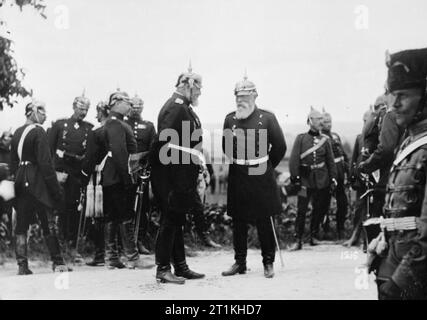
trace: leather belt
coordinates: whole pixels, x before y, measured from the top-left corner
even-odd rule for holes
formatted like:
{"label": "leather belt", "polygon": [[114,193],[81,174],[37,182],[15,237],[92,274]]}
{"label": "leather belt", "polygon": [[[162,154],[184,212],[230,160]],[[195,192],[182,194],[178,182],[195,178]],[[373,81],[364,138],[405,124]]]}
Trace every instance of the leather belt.
{"label": "leather belt", "polygon": [[310,169],[317,169],[321,168],[325,166],[325,162],[321,162],[321,163],[310,165]]}
{"label": "leather belt", "polygon": [[241,165],[245,165],[249,166],[254,165],[258,165],[268,161],[269,160],[269,156],[267,154],[266,156],[256,159],[247,159],[249,160],[241,159],[232,159],[234,164]]}

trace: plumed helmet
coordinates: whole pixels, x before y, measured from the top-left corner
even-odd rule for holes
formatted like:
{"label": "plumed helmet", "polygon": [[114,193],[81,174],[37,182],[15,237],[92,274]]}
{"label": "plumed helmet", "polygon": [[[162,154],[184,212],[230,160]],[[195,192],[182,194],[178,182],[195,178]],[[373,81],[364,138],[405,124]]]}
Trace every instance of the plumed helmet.
{"label": "plumed helmet", "polygon": [[386,64],[388,68],[387,87],[388,91],[391,92],[395,90],[399,90],[413,88],[419,88],[426,89],[427,65],[427,48],[419,49],[405,50],[390,55],[388,51],[386,53]]}
{"label": "plumed helmet", "polygon": [[194,86],[199,87],[197,88],[202,88],[202,79],[201,75],[192,72],[192,71],[191,60],[188,69],[188,71],[183,73],[179,75],[177,82],[175,86],[177,88],[182,87],[187,84],[192,88]]}

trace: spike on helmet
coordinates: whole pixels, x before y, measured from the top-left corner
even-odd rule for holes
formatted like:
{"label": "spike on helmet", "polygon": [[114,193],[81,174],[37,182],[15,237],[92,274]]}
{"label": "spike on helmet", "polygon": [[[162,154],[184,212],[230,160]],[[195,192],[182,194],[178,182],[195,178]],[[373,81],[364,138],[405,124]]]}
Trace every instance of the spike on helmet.
{"label": "spike on helmet", "polygon": [[73,106],[76,107],[84,107],[89,108],[90,106],[90,100],[86,97],[85,96],[85,89],[84,89],[81,96],[76,97],[73,102]]}
{"label": "spike on helmet", "polygon": [[249,81],[247,76],[246,69],[245,72],[243,80],[236,83],[234,92],[235,96],[240,96],[251,95],[258,96],[255,84],[251,81]]}
{"label": "spike on helmet", "polygon": [[310,111],[308,115],[308,118],[322,118],[323,116],[321,112],[311,106],[310,109]]}
{"label": "spike on helmet", "polygon": [[191,62],[190,60],[189,66],[187,72],[181,73],[178,78],[177,82],[175,86],[177,88],[183,87],[184,85],[188,84],[191,89],[194,85],[195,86],[199,88],[202,88],[202,79],[201,75],[194,73],[193,74]]}
{"label": "spike on helmet", "polygon": [[143,107],[144,103],[144,102],[139,96],[135,94],[135,96],[131,99],[132,101],[132,107],[136,108],[137,107]]}

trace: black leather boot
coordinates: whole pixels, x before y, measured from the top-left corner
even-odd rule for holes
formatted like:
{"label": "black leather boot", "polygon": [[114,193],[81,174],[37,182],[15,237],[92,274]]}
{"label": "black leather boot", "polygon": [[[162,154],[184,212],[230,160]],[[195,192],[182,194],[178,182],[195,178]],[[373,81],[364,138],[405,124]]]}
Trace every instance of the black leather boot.
{"label": "black leather boot", "polygon": [[117,246],[118,224],[114,222],[109,222],[105,224],[105,237],[106,247],[107,269],[121,269],[127,267],[120,261]]}
{"label": "black leather boot", "polygon": [[72,268],[67,267],[65,263],[64,259],[61,253],[60,245],[58,239],[55,235],[49,234],[51,235],[46,236],[45,239],[47,247],[51,257],[52,263],[52,270],[55,272],[71,272]]}
{"label": "black leather boot", "polygon": [[222,271],[222,276],[232,276],[238,274],[245,274],[247,270],[246,264],[244,264],[234,263],[229,269],[223,272]]}
{"label": "black leather boot", "polygon": [[16,258],[18,266],[18,275],[28,275],[34,273],[29,269],[28,265],[27,250],[27,238],[25,234],[17,234],[15,238],[15,250]]}
{"label": "black leather boot", "polygon": [[185,284],[185,278],[176,276],[175,275],[171,273],[171,269],[170,266],[165,265],[167,266],[159,266],[157,267],[156,276],[156,280],[161,283],[184,284]]}
{"label": "black leather boot", "polygon": [[191,270],[187,264],[186,261],[182,261],[182,262],[174,264],[174,268],[175,270],[174,274],[178,277],[182,277],[186,279],[200,279],[205,277],[205,274],[198,273]]}
{"label": "black leather boot", "polygon": [[146,248],[141,240],[138,240],[137,245],[138,250],[140,254],[145,255],[149,255],[150,253],[150,251]]}
{"label": "black leather boot", "polygon": [[274,270],[273,265],[272,263],[268,263],[264,265],[264,276],[267,278],[273,278],[274,276]]}

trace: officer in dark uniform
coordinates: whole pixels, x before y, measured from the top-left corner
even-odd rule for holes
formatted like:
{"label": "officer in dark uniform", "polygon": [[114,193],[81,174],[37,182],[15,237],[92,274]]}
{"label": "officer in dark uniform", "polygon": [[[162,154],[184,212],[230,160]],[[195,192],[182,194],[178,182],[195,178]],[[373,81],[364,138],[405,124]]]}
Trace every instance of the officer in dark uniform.
{"label": "officer in dark uniform", "polygon": [[[93,183],[95,186],[101,181],[97,181],[99,169],[99,164],[101,163],[107,152],[103,143],[104,130],[104,126],[109,114],[110,108],[107,102],[101,101],[96,106],[97,113],[96,118],[100,125],[99,127],[93,128],[93,138],[95,139],[90,140],[86,153],[83,169],[83,174],[88,178],[93,178]],[[85,264],[89,266],[101,266],[105,264],[105,243],[104,230],[105,228],[104,217],[95,217],[93,220],[92,238],[95,248],[95,255],[93,259]]]}
{"label": "officer in dark uniform", "polygon": [[281,212],[281,206],[279,190],[276,182],[274,169],[280,162],[286,153],[286,144],[282,130],[274,114],[259,108],[255,103],[258,94],[254,82],[248,81],[245,75],[244,80],[237,83],[234,91],[236,98],[236,111],[229,113],[224,120],[223,145],[223,151],[232,162],[229,166],[229,178],[227,196],[227,214],[233,217],[233,242],[235,254],[235,262],[229,270],[222,272],[223,277],[246,273],[246,268],[248,223],[256,225],[261,246],[262,261],[264,266],[264,276],[271,279],[274,275],[273,265],[275,258],[275,245],[273,216]]}
{"label": "officer in dark uniform", "polygon": [[78,211],[81,191],[83,178],[81,173],[83,161],[88,142],[92,137],[92,131],[93,125],[83,120],[86,116],[91,102],[84,95],[76,97],[73,103],[74,114],[69,118],[56,121],[52,126],[49,132],[49,142],[51,151],[54,156],[55,171],[64,173],[61,175],[67,178],[62,182],[65,194],[65,207],[60,214],[60,225],[65,239],[70,247],[74,262],[79,264],[83,262],[81,255],[75,250],[79,225],[80,214]]}
{"label": "officer in dark uniform", "polygon": [[[405,129],[397,125],[395,112],[391,110],[387,110],[387,97],[384,95],[377,98],[374,107],[377,111],[372,114],[373,116],[367,124],[363,131],[364,144],[363,159],[359,164],[357,168],[359,173],[368,175],[375,183],[373,187],[374,191],[372,196],[373,200],[370,211],[373,216],[381,216],[385,198],[386,186],[395,151],[401,141]],[[378,180],[372,179],[376,172]]]}
{"label": "officer in dark uniform", "polygon": [[[156,277],[158,281],[180,284],[184,284],[186,279],[194,279],[203,278],[205,274],[200,274],[190,270],[186,262],[183,232],[183,228],[187,213],[197,210],[203,212],[203,206],[197,191],[197,180],[202,157],[202,132],[200,120],[191,106],[198,106],[198,98],[201,93],[202,79],[200,75],[193,73],[190,66],[188,72],[180,75],[176,85],[176,91],[161,109],[158,118],[158,134],[153,145],[151,156],[152,173],[151,174],[153,191],[160,205],[161,213],[160,227],[157,238],[155,251],[157,268]],[[171,273],[171,261],[174,266],[175,274]]]}
{"label": "officer in dark uniform", "polygon": [[295,139],[289,162],[289,167],[292,183],[299,189],[298,194],[298,210],[296,222],[296,230],[297,244],[290,250],[298,250],[302,249],[303,237],[305,222],[305,218],[308,207],[309,201],[312,200],[312,205],[310,235],[310,245],[316,245],[317,241],[315,239],[318,235],[319,230],[320,218],[324,216],[329,206],[329,194],[336,186],[337,171],[331,144],[329,137],[321,133],[321,128],[323,116],[319,111],[311,108],[307,121],[310,126],[310,130],[306,133],[300,134]]}
{"label": "officer in dark uniform", "polygon": [[[344,225],[347,214],[348,201],[345,188],[345,184],[348,176],[349,168],[349,162],[348,157],[343,148],[341,139],[337,133],[331,131],[332,125],[332,119],[331,115],[323,110],[322,129],[322,133],[328,136],[330,139],[334,156],[334,160],[337,170],[337,184],[334,195],[336,199],[337,207],[336,215],[337,235],[338,240],[342,239],[342,234],[344,230]],[[328,231],[329,227],[329,220],[327,215],[325,224],[325,231]],[[324,217],[321,217],[321,222],[324,222]],[[331,194],[329,194],[329,206],[330,202]],[[328,215],[329,207],[326,213]]]}
{"label": "officer in dark uniform", "polygon": [[132,178],[130,174],[129,161],[136,152],[137,148],[136,141],[131,128],[123,119],[130,111],[132,102],[126,92],[117,91],[110,96],[109,102],[109,106],[111,110],[107,119],[102,129],[103,133],[99,137],[97,152],[93,159],[102,159],[99,165],[99,169],[102,173],[103,203],[103,210],[105,222],[105,230],[106,252],[108,260],[107,266],[109,269],[122,268],[124,267],[119,258],[117,243],[119,234],[120,234],[127,261],[127,267],[131,269],[138,269],[152,267],[149,264],[145,264],[140,258],[134,237],[134,233],[133,222],[135,214],[133,207],[133,196],[132,192],[133,184]]}
{"label": "officer in dark uniform", "polygon": [[53,263],[52,267],[54,271],[72,271],[65,266],[57,236],[57,228],[55,220],[54,209],[58,208],[62,200],[63,194],[55,173],[51,156],[46,132],[41,126],[46,119],[45,104],[34,100],[26,106],[25,113],[27,119],[26,124],[15,131],[11,144],[11,172],[15,179],[15,188],[16,196],[14,204],[17,215],[17,222],[15,230],[16,240],[16,256],[19,268],[18,275],[24,275],[33,273],[28,267],[27,248],[27,233],[30,221],[34,212],[36,212],[40,221],[46,243]]}
{"label": "officer in dark uniform", "polygon": [[400,146],[392,165],[387,185],[384,209],[385,219],[381,223],[387,245],[379,254],[381,260],[377,273],[377,282],[380,299],[427,299],[427,201],[426,197],[427,165],[427,108],[426,104],[427,48],[414,50],[406,50],[388,56],[387,61],[388,71],[387,86],[391,95],[389,103],[395,113],[397,126],[406,128],[407,136]]}
{"label": "officer in dark uniform", "polygon": [[[132,99],[132,106],[130,114],[125,120],[131,127],[137,142],[137,153],[144,152],[148,152],[156,134],[155,128],[152,122],[142,119],[141,114],[143,110],[144,104],[143,100],[140,97],[136,96]],[[139,228],[137,243],[139,252],[142,254],[150,254],[149,250],[143,245],[143,239],[148,226],[147,213],[149,209],[149,184],[147,183],[145,187],[140,215],[141,218]],[[138,180],[134,187],[134,197],[137,196],[136,193],[138,185],[142,182]]]}

